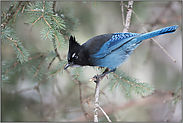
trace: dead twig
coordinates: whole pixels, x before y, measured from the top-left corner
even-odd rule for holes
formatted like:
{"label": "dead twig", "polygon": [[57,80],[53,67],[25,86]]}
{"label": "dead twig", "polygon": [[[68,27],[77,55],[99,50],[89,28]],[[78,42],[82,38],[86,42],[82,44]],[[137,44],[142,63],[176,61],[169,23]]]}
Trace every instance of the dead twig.
{"label": "dead twig", "polygon": [[128,32],[129,31],[130,21],[132,12],[133,2],[134,1],[129,1],[128,4],[127,10],[126,21],[125,26],[123,30],[123,32]]}
{"label": "dead twig", "polygon": [[98,105],[98,107],[102,112],[109,122],[111,122],[110,118],[109,117],[103,109]]}

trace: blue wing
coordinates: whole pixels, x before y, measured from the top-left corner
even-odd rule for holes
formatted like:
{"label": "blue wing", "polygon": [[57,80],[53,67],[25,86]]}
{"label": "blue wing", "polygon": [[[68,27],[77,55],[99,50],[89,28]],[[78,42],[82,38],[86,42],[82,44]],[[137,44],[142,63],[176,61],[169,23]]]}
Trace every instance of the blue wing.
{"label": "blue wing", "polygon": [[138,33],[114,33],[112,37],[105,43],[103,45],[98,52],[92,55],[92,56],[96,58],[100,58],[104,57],[110,53],[114,50],[126,43],[130,40],[139,35]]}
{"label": "blue wing", "polygon": [[109,54],[114,50],[118,49],[119,48],[125,44],[128,44],[124,46],[124,51],[126,51],[130,53],[144,40],[150,38],[161,35],[165,34],[174,33],[178,26],[176,25],[177,26],[172,26],[159,29],[151,32],[139,34],[137,33],[114,33],[110,39],[105,43],[103,45],[98,52],[92,55],[95,58],[102,58]]}

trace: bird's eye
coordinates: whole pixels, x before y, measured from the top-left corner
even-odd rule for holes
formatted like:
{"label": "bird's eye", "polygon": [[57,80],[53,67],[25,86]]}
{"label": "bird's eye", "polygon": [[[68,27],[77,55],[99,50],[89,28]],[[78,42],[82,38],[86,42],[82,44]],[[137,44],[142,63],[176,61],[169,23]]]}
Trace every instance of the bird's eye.
{"label": "bird's eye", "polygon": [[77,60],[78,57],[75,52],[74,54],[73,52],[72,57],[72,58],[76,58]]}

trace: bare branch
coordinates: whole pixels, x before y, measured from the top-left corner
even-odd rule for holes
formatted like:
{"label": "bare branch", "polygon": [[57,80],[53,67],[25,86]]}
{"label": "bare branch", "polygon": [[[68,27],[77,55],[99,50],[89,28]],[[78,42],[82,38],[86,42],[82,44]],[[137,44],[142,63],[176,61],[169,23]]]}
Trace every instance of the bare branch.
{"label": "bare branch", "polygon": [[94,122],[98,122],[98,106],[99,100],[98,102],[99,98],[99,94],[100,90],[99,88],[100,80],[97,84],[96,82],[95,95],[94,108]]}
{"label": "bare branch", "polygon": [[123,23],[123,27],[125,27],[125,21],[124,12],[123,1],[121,1],[121,5],[122,17]]}
{"label": "bare branch", "polygon": [[98,107],[102,112],[105,116],[110,123],[111,121],[109,117],[102,108],[98,105]]}
{"label": "bare branch", "polygon": [[[99,77],[96,83],[95,91],[95,95],[94,108],[94,122],[98,122],[98,109],[99,99],[99,95],[100,91],[99,86],[100,82],[106,75]],[[108,71],[110,70],[107,68],[106,68],[104,72],[103,73],[103,74]],[[95,78],[91,78],[93,79],[90,79],[90,81],[93,80],[95,80]]]}
{"label": "bare branch", "polygon": [[133,1],[129,1],[128,4],[127,13],[126,18],[125,29],[124,27],[123,32],[128,32],[130,24],[131,15],[132,13]]}
{"label": "bare branch", "polygon": [[83,105],[82,92],[81,87],[81,83],[77,84],[79,85],[79,90],[80,100],[81,108],[87,121],[88,121],[87,114],[87,113],[84,108]]}

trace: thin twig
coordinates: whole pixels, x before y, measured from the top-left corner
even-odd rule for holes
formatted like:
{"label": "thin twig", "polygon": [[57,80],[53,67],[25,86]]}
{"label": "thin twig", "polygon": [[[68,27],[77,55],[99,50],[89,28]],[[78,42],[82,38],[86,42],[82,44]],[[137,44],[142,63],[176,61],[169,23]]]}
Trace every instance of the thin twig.
{"label": "thin twig", "polygon": [[57,37],[55,33],[54,34],[54,35],[57,41],[59,46],[61,46]]}
{"label": "thin twig", "polygon": [[81,108],[87,121],[88,121],[87,114],[87,113],[84,108],[83,105],[82,92],[81,87],[81,83],[77,85],[79,85],[79,90],[80,100]]}
{"label": "thin twig", "polygon": [[131,15],[132,13],[133,1],[129,1],[128,4],[127,13],[126,18],[125,29],[124,27],[123,32],[128,32],[130,24]]}
{"label": "thin twig", "polygon": [[7,13],[11,13],[12,10],[16,3],[16,0],[13,5],[12,5]]}
{"label": "thin twig", "polygon": [[40,100],[40,103],[41,113],[40,113],[43,117],[43,108],[44,110],[43,105],[43,101],[42,94],[41,94],[39,86],[40,84],[34,87],[34,89],[38,92]]}
{"label": "thin twig", "polygon": [[100,80],[97,84],[96,82],[95,95],[94,108],[94,122],[98,122],[98,106],[99,100],[99,96],[100,88],[99,90],[100,85],[99,87],[100,82]]}
{"label": "thin twig", "polygon": [[39,71],[42,63],[44,60],[45,59],[42,59],[39,65],[35,74],[34,73],[34,78],[35,78]]}
{"label": "thin twig", "polygon": [[102,112],[105,116],[110,123],[111,121],[109,117],[103,109],[98,105],[98,107]]}
{"label": "thin twig", "polygon": [[47,70],[50,70],[48,69],[52,66],[51,65],[55,59],[57,57],[54,57],[51,62],[50,62],[48,67]]}
{"label": "thin twig", "polygon": [[123,23],[123,27],[125,27],[125,21],[124,12],[123,1],[121,1],[121,5],[122,17]]}
{"label": "thin twig", "polygon": [[52,10],[53,8],[53,13],[55,14],[56,2],[57,1],[53,1]]}
{"label": "thin twig", "polygon": [[19,7],[16,11],[14,17],[14,22],[15,24],[15,20],[18,12],[22,7],[23,5]]}

